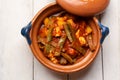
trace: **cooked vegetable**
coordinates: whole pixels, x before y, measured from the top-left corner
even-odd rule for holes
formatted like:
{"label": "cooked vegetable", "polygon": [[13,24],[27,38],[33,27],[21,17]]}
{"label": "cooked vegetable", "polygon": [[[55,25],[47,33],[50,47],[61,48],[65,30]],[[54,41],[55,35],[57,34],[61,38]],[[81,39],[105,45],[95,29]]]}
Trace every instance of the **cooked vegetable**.
{"label": "cooked vegetable", "polygon": [[38,45],[41,51],[43,51],[44,55],[53,63],[56,64],[67,65],[74,64],[82,55],[83,57],[89,48],[91,51],[95,50],[95,47],[92,38],[92,31],[93,31],[91,27],[93,25],[88,22],[85,21],[80,18],[70,14],[66,13],[64,13],[64,15],[53,16],[47,17],[44,19],[43,24],[38,33],[38,40],[37,38]]}
{"label": "cooked vegetable", "polygon": [[49,24],[49,19],[47,18],[45,18],[44,23],[46,26]]}
{"label": "cooked vegetable", "polygon": [[86,51],[85,49],[81,47],[81,45],[75,42],[72,44],[72,48],[73,48],[83,55],[87,52]]}
{"label": "cooked vegetable", "polygon": [[60,51],[55,51],[54,54],[54,56],[58,56],[59,58],[60,54]]}
{"label": "cooked vegetable", "polygon": [[66,36],[62,36],[64,37],[61,37],[58,43],[58,44],[60,48],[61,51],[63,47],[66,39]]}
{"label": "cooked vegetable", "polygon": [[53,46],[49,45],[51,44],[46,44],[45,47],[44,51],[47,55],[48,54],[53,52]]}
{"label": "cooked vegetable", "polygon": [[57,62],[58,64],[58,60],[54,57],[50,58],[51,61],[56,64]]}
{"label": "cooked vegetable", "polygon": [[61,26],[65,24],[64,20],[62,20],[59,18],[57,22],[58,26]]}
{"label": "cooked vegetable", "polygon": [[68,23],[70,23],[70,25],[75,25],[75,24],[72,19],[67,20]]}
{"label": "cooked vegetable", "polygon": [[48,56],[52,62],[56,64],[57,62],[58,64],[58,61],[51,52],[49,55],[48,53]]}
{"label": "cooked vegetable", "polygon": [[53,26],[50,26],[49,30],[48,31],[47,40],[49,43],[52,39],[52,34]]}
{"label": "cooked vegetable", "polygon": [[68,62],[72,64],[73,63],[73,59],[67,54],[65,53],[61,53],[61,54]]}
{"label": "cooked vegetable", "polygon": [[40,44],[38,44],[38,45],[41,50],[45,49],[43,48],[45,47]]}
{"label": "cooked vegetable", "polygon": [[42,38],[39,36],[38,37],[38,43],[42,43],[44,45],[48,44],[45,42],[47,42],[46,39]]}
{"label": "cooked vegetable", "polygon": [[72,48],[68,48],[68,51],[67,51],[69,55],[74,56],[76,53],[74,49]]}
{"label": "cooked vegetable", "polygon": [[89,26],[87,26],[85,30],[86,34],[90,34],[92,32],[92,28]]}
{"label": "cooked vegetable", "polygon": [[54,30],[53,36],[57,37],[61,36],[62,32],[61,33],[60,27],[55,27]]}
{"label": "cooked vegetable", "polygon": [[44,27],[40,29],[39,33],[40,35],[39,36],[43,38],[45,38],[47,35],[47,29],[48,28]]}
{"label": "cooked vegetable", "polygon": [[96,47],[94,43],[93,44],[92,35],[90,34],[88,35],[87,35],[86,39],[90,48],[91,51],[94,51]]}
{"label": "cooked vegetable", "polygon": [[81,45],[82,46],[86,44],[87,43],[84,37],[79,37],[79,41]]}
{"label": "cooked vegetable", "polygon": [[67,64],[67,60],[66,59],[62,57],[60,60],[60,64],[64,65]]}
{"label": "cooked vegetable", "polygon": [[72,34],[70,29],[70,25],[69,24],[65,24],[64,27],[65,31],[67,36],[71,43],[72,42],[73,42]]}

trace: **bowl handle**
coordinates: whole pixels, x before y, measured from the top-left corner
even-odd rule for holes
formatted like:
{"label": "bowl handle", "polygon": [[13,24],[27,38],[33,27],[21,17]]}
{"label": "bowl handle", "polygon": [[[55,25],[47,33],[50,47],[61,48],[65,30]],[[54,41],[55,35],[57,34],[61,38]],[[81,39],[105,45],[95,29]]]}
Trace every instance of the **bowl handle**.
{"label": "bowl handle", "polygon": [[98,23],[99,25],[101,30],[102,36],[101,40],[100,41],[101,45],[102,44],[104,40],[107,36],[109,33],[109,28],[103,25],[99,22]]}
{"label": "bowl handle", "polygon": [[29,24],[21,29],[21,33],[26,39],[29,45],[31,44],[31,41],[29,33],[30,33],[31,27],[32,25],[30,21]]}

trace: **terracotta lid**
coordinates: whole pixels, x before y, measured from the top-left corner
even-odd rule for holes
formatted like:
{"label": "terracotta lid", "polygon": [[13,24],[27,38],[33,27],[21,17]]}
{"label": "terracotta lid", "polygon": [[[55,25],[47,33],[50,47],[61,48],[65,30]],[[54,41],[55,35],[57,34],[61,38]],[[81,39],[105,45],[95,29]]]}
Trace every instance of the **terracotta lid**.
{"label": "terracotta lid", "polygon": [[98,14],[102,12],[106,9],[108,5],[110,0],[56,0],[57,3],[63,8],[67,11],[73,14],[81,16],[92,16]]}

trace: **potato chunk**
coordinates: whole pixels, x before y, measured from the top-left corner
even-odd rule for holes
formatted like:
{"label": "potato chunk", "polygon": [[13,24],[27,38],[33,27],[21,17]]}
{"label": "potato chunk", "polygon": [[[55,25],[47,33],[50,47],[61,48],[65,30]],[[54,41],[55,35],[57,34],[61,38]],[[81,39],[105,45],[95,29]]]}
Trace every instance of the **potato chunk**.
{"label": "potato chunk", "polygon": [[79,41],[82,46],[86,44],[87,43],[84,37],[79,37]]}

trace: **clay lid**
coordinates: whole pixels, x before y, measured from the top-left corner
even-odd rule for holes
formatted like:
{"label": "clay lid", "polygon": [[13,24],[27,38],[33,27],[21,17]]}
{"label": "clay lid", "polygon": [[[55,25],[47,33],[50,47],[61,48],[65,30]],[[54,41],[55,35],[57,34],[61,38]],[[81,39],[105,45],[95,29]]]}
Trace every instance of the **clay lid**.
{"label": "clay lid", "polygon": [[81,16],[92,16],[100,13],[104,11],[107,7],[109,3],[109,0],[56,0],[57,3],[63,8],[67,11],[73,14]]}

